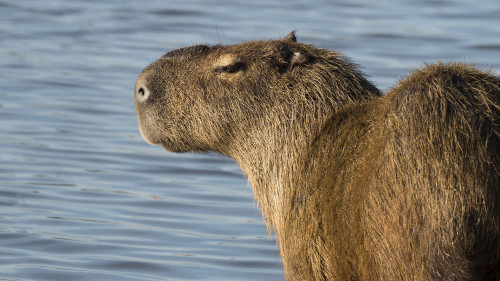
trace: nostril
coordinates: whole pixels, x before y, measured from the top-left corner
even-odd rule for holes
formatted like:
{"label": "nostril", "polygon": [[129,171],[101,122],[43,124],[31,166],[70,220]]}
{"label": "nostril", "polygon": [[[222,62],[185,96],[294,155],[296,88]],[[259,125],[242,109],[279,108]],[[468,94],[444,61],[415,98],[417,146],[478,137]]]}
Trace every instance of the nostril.
{"label": "nostril", "polygon": [[148,99],[149,95],[150,94],[148,89],[142,85],[138,85],[137,87],[136,94],[136,99],[140,102],[144,102]]}

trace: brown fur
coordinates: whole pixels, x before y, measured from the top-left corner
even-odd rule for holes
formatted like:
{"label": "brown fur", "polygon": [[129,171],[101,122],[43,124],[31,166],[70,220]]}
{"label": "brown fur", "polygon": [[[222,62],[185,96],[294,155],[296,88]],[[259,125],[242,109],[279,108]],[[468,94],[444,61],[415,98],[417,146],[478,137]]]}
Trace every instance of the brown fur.
{"label": "brown fur", "polygon": [[136,84],[136,106],[141,132],[147,141],[175,152],[198,151],[216,151],[234,158],[248,177],[266,221],[277,236],[287,280],[500,280],[500,79],[488,72],[460,63],[438,63],[418,69],[383,96],[342,54],[297,43],[293,33],[284,40],[258,41],[226,46],[194,46],[170,52],[142,72]]}

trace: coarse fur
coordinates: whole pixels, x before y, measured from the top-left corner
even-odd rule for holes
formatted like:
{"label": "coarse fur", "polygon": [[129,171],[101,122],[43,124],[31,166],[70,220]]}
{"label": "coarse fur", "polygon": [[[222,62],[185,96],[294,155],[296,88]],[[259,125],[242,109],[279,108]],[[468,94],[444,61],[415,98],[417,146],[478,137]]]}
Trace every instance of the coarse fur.
{"label": "coarse fur", "polygon": [[276,234],[287,280],[500,280],[500,79],[491,73],[463,63],[436,63],[419,68],[383,95],[351,62],[339,53],[299,43],[292,32],[285,40],[256,41],[226,46],[199,45],[171,51],[143,71],[137,81],[135,102],[141,133],[147,141],[174,152],[215,151],[234,158],[247,176],[267,224]]}

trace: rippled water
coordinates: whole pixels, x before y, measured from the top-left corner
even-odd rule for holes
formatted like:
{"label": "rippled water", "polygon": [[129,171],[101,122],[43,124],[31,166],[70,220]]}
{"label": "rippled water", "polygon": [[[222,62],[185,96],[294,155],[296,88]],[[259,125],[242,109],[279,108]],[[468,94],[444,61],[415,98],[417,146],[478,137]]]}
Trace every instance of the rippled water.
{"label": "rippled water", "polygon": [[233,1],[221,0],[199,1],[90,1],[86,0],[0,1],[0,280],[281,280],[282,271],[275,242],[267,233],[245,178],[232,160],[215,155],[171,154],[147,145],[138,133],[132,97],[135,80],[141,69],[170,49],[197,43],[232,43],[244,40],[284,37],[290,30],[298,30],[299,41],[342,51],[361,65],[379,87],[386,89],[417,66],[440,59],[473,62],[498,72],[500,65],[500,6],[497,0],[475,1],[321,1]]}

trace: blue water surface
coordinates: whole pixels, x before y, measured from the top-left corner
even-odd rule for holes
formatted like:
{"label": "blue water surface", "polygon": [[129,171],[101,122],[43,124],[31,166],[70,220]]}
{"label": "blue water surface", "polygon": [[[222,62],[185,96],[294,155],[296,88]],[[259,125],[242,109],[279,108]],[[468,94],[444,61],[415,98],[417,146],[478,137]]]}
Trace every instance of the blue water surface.
{"label": "blue water surface", "polygon": [[385,90],[425,62],[456,60],[475,63],[498,73],[500,65],[500,3],[496,0],[362,1],[290,0],[131,1],[47,0],[0,1],[0,280],[282,280],[282,270],[274,238],[269,236],[252,196],[251,188],[233,160],[213,154],[172,154],[146,144],[138,132],[133,100],[133,87],[140,70],[169,50],[197,43],[229,44],[247,40],[282,37],[296,29],[299,40],[319,47],[339,50],[360,64],[376,85]]}

